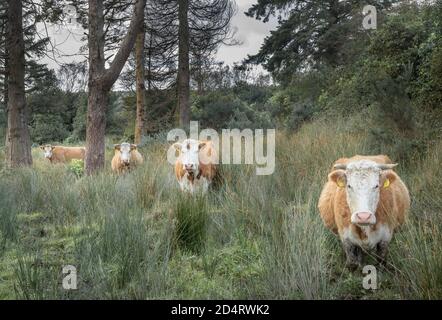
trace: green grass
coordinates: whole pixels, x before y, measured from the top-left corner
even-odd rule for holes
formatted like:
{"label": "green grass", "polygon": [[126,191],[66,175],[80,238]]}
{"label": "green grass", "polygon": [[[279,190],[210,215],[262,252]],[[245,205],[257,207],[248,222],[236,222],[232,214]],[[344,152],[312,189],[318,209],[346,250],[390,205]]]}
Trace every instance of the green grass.
{"label": "green grass", "polygon": [[[206,196],[193,198],[180,193],[172,168],[165,160],[166,142],[153,140],[141,150],[145,157],[144,165],[125,176],[117,177],[110,172],[111,149],[106,151],[107,161],[105,171],[93,177],[84,176],[76,164],[69,166],[47,164],[37,149],[33,150],[34,167],[0,172],[0,299],[171,299],[175,298],[196,299],[402,299],[442,299],[442,208],[441,183],[442,142],[432,146],[425,155],[415,155],[406,165],[401,163],[399,173],[409,187],[413,203],[408,221],[395,236],[390,249],[390,268],[380,271],[380,289],[374,292],[363,290],[361,272],[350,273],[344,267],[344,256],[339,240],[323,226],[316,207],[319,195],[331,165],[338,157],[372,153],[367,133],[344,121],[330,123],[319,120],[303,126],[297,134],[278,133],[276,146],[277,160],[275,173],[270,176],[256,177],[253,166],[222,166],[223,184]],[[67,291],[62,288],[62,267],[69,264],[77,266],[79,290]],[[395,154],[388,152],[394,160]]]}

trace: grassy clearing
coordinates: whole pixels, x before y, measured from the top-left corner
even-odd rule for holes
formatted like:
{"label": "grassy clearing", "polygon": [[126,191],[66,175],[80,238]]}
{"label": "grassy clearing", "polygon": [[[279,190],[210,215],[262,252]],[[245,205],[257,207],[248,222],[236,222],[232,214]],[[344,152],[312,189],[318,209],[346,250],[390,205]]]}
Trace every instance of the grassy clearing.
{"label": "grassy clearing", "polygon": [[[108,163],[104,172],[94,177],[78,177],[77,173],[62,165],[51,166],[44,162],[39,151],[34,149],[34,168],[1,172],[0,180],[0,298],[47,299],[135,299],[170,298],[203,299],[207,298],[328,299],[357,299],[400,298],[429,299],[442,298],[441,174],[442,143],[432,146],[425,156],[413,157],[411,162],[400,166],[399,172],[410,189],[413,201],[412,210],[407,223],[395,237],[391,247],[390,258],[391,268],[380,273],[380,289],[372,293],[362,289],[362,275],[344,270],[344,256],[338,240],[323,226],[316,208],[318,197],[332,162],[339,157],[371,153],[372,142],[366,140],[367,132],[345,122],[331,123],[317,121],[306,125],[296,134],[279,133],[277,140],[277,165],[274,175],[261,177],[255,175],[253,166],[223,166],[223,186],[206,196],[193,199],[180,194],[171,166],[165,160],[166,144],[162,141],[151,141],[141,150],[146,158],[145,165],[124,177],[112,176]],[[78,291],[62,290],[62,265],[76,265],[78,272]],[[112,150],[107,150],[107,160],[111,160]]]}

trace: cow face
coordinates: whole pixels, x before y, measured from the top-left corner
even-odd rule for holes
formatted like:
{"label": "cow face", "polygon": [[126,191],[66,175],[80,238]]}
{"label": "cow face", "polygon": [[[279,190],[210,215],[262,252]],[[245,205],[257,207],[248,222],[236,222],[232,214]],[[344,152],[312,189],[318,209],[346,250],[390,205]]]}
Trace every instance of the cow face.
{"label": "cow face", "polygon": [[42,149],[44,153],[44,157],[48,159],[51,159],[53,154],[53,151],[55,147],[50,145],[46,145],[44,146],[40,146],[40,149]]}
{"label": "cow face", "polygon": [[395,179],[395,175],[389,170],[397,166],[392,164],[379,164],[375,162],[366,160],[362,160],[345,165],[336,165],[334,169],[338,169],[330,174],[330,179],[336,183],[341,188],[345,189],[346,193],[347,203],[351,212],[351,223],[360,226],[376,225],[376,213],[379,202],[381,190],[383,188],[389,188],[391,182]]}
{"label": "cow face", "polygon": [[184,171],[185,169],[189,174],[193,174],[199,170],[199,152],[205,145],[206,143],[191,139],[187,139],[180,143],[175,143],[174,146],[180,153],[180,160],[182,163]]}
{"label": "cow face", "polygon": [[121,162],[126,165],[129,165],[131,160],[131,152],[137,149],[137,146],[133,144],[125,143],[121,143],[123,144],[118,144],[114,146],[115,150],[118,151],[119,151],[120,157]]}

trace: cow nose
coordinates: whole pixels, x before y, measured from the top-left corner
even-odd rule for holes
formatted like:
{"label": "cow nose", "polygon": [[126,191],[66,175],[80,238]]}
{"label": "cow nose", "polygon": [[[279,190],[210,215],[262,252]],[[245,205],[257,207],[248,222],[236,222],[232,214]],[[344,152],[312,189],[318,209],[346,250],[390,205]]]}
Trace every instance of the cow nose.
{"label": "cow nose", "polygon": [[359,212],[361,213],[357,213],[356,216],[359,222],[365,223],[369,221],[371,217],[371,213],[365,212]]}
{"label": "cow nose", "polygon": [[186,164],[185,167],[186,170],[192,170],[194,167],[194,165],[192,164]]}

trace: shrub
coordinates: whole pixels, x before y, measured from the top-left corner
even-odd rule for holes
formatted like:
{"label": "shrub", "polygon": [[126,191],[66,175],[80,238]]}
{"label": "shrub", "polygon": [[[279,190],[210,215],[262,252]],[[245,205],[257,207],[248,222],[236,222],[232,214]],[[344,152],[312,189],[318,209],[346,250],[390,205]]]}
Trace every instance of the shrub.
{"label": "shrub", "polygon": [[181,249],[196,253],[200,253],[204,247],[206,238],[208,215],[208,209],[206,199],[204,196],[200,195],[192,197],[187,194],[183,194],[178,197],[178,201],[175,210],[176,227],[175,236],[176,242]]}
{"label": "shrub", "polygon": [[65,127],[62,119],[60,115],[41,114],[37,114],[33,116],[33,120],[30,132],[32,141],[33,141],[39,144],[42,144],[50,142],[62,141],[68,137],[69,133]]}
{"label": "shrub", "polygon": [[82,177],[84,174],[84,161],[82,160],[77,159],[73,159],[69,165],[68,163],[68,168],[70,172],[71,172],[77,177]]}

